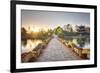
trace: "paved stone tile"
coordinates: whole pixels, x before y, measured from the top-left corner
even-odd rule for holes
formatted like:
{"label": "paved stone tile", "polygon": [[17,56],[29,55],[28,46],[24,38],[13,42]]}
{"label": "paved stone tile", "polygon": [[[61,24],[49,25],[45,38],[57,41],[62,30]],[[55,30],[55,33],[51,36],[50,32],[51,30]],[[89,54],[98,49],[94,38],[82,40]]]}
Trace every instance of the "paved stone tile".
{"label": "paved stone tile", "polygon": [[41,62],[52,61],[61,61],[74,60],[78,60],[82,59],[79,57],[70,50],[60,42],[57,38],[58,37],[54,37],[49,43],[46,49],[44,50],[42,55],[38,58],[37,62]]}

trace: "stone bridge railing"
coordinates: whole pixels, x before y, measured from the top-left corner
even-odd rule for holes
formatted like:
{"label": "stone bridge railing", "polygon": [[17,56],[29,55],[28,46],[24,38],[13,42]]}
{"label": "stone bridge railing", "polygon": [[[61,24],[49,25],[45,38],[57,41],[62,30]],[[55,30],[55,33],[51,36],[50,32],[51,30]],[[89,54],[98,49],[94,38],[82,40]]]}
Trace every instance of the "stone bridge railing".
{"label": "stone bridge railing", "polygon": [[89,59],[90,57],[90,49],[88,48],[83,48],[77,47],[74,43],[70,42],[67,42],[66,44],[65,40],[61,39],[59,39],[65,46],[74,52],[79,56],[84,59]]}

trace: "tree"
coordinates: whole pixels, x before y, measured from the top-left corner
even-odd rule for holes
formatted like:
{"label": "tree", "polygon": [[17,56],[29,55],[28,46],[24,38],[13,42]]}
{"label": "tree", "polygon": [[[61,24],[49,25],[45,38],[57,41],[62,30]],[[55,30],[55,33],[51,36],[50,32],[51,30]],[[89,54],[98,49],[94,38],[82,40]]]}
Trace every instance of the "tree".
{"label": "tree", "polygon": [[21,29],[21,33],[26,33],[26,30],[23,26]]}
{"label": "tree", "polygon": [[73,32],[73,29],[70,23],[69,25],[68,23],[67,28],[68,33],[69,32]]}
{"label": "tree", "polygon": [[51,36],[53,32],[51,29],[48,29],[47,34],[48,32],[48,36]]}
{"label": "tree", "polygon": [[56,35],[63,33],[63,29],[59,26],[55,29],[55,34],[58,34]]}
{"label": "tree", "polygon": [[21,29],[21,37],[22,39],[26,38],[27,33],[25,32],[27,32],[25,28],[23,26]]}

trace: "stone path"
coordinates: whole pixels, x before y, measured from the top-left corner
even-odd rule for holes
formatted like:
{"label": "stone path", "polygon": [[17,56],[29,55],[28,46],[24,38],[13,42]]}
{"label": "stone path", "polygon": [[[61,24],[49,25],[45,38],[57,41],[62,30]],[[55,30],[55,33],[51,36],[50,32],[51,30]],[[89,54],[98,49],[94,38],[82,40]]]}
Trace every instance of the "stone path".
{"label": "stone path", "polygon": [[38,59],[37,62],[41,62],[52,61],[61,61],[74,60],[78,60],[82,58],[79,57],[74,53],[70,50],[57,39],[57,37],[54,37],[49,43],[47,47],[46,49],[45,47],[45,49],[41,55]]}

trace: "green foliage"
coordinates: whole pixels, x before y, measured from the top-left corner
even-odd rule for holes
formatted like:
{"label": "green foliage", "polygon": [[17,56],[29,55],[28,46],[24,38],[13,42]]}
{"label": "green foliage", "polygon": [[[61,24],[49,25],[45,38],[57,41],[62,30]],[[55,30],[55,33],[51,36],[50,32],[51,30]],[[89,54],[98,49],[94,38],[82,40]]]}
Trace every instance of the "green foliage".
{"label": "green foliage", "polygon": [[78,38],[77,41],[81,48],[82,47],[83,47],[85,43],[86,39],[87,38]]}
{"label": "green foliage", "polygon": [[55,29],[55,34],[58,35],[63,33],[63,29],[59,26]]}

